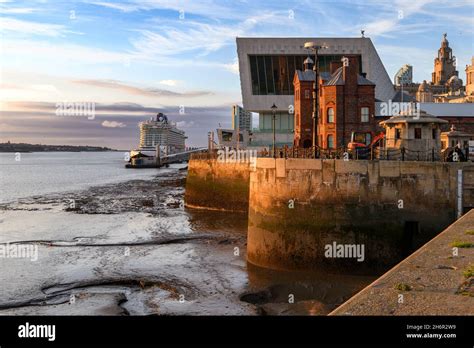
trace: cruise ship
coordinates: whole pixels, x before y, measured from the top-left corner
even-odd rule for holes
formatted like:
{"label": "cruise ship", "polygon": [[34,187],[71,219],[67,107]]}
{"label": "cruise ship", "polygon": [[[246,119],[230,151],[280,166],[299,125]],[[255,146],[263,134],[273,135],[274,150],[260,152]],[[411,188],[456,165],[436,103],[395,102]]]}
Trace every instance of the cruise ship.
{"label": "cruise ship", "polygon": [[156,153],[157,148],[159,148],[162,154],[171,154],[185,151],[185,139],[187,138],[184,131],[178,129],[175,124],[169,121],[166,115],[162,113],[158,113],[156,117],[146,121],[139,123],[140,135],[140,140],[139,149],[131,151],[131,157],[138,153],[151,155]]}

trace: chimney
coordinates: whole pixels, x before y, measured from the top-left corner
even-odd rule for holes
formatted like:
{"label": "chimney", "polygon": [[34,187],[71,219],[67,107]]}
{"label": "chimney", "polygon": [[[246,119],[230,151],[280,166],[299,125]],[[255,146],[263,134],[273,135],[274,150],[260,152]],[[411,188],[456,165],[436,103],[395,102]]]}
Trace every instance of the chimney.
{"label": "chimney", "polygon": [[347,55],[342,58],[343,62],[343,78],[346,87],[350,90],[355,90],[357,87],[358,73],[359,73],[357,56],[351,55]]}
{"label": "chimney", "polygon": [[330,73],[331,75],[334,74],[334,73],[338,68],[342,66],[342,62],[340,61],[331,61],[330,64]]}

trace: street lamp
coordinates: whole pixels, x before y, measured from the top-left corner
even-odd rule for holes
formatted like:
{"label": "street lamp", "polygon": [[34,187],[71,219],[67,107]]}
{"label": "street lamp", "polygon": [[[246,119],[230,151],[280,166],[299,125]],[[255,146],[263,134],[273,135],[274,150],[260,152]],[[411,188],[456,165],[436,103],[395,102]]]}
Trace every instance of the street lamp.
{"label": "street lamp", "polygon": [[312,129],[312,144],[314,152],[314,156],[316,156],[316,143],[317,127],[317,123],[319,116],[317,93],[318,74],[317,70],[318,58],[318,50],[326,48],[328,47],[324,45],[318,45],[314,42],[306,42],[303,47],[308,50],[314,51],[315,58],[314,61],[313,70],[315,73],[315,79],[313,85],[313,94],[312,92],[313,101],[312,122],[313,120]]}
{"label": "street lamp", "polygon": [[273,158],[276,158],[276,150],[275,146],[276,144],[275,127],[276,113],[277,107],[274,102],[272,106],[271,105],[272,113],[272,119],[273,137],[273,150],[272,148],[273,154]]}

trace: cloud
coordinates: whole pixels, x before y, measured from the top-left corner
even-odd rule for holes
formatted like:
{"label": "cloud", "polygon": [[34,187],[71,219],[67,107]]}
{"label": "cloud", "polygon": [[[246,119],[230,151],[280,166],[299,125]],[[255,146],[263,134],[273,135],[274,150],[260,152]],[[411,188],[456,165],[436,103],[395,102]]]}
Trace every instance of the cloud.
{"label": "cloud", "polygon": [[13,18],[6,17],[2,17],[2,19],[0,22],[0,32],[10,32],[22,34],[37,35],[41,36],[56,37],[63,35],[65,32],[65,27],[61,25],[44,23],[40,23],[28,21],[21,20]]}
{"label": "cloud", "polygon": [[159,96],[176,97],[196,97],[203,96],[212,95],[212,92],[206,91],[193,91],[185,92],[181,93],[163,89],[153,88],[142,88],[133,86],[114,80],[76,80],[73,82],[93,86],[120,90],[128,93],[134,95],[148,96],[155,97]]}
{"label": "cloud", "polygon": [[173,87],[178,85],[181,82],[177,80],[162,80],[158,83],[160,84]]}
{"label": "cloud", "polygon": [[233,63],[225,64],[223,64],[224,69],[228,71],[229,71],[234,74],[239,75],[239,65],[238,58],[234,58],[234,59]]}
{"label": "cloud", "polygon": [[7,8],[1,7],[0,9],[0,13],[7,14],[29,14],[37,11],[37,9],[31,8]]}
{"label": "cloud", "polygon": [[[159,112],[165,113],[171,122],[176,122],[178,126],[186,131],[187,141],[187,146],[205,146],[207,142],[207,132],[217,128],[220,123],[224,127],[230,127],[231,119],[229,115],[230,105],[224,105],[213,107],[188,107],[184,115],[179,113],[179,109],[174,107],[155,108],[127,102],[112,104],[96,104],[96,119],[90,120],[86,117],[59,117],[54,114],[55,103],[22,102],[14,104],[24,110],[12,111],[11,107],[7,110],[2,110],[1,129],[0,138],[4,141],[22,141],[32,143],[54,144],[105,145],[113,148],[128,149],[136,147],[139,141],[138,123],[147,119]],[[107,131],[108,126],[116,125],[113,132]]]}
{"label": "cloud", "polygon": [[190,21],[183,23],[179,23],[175,26],[166,25],[160,22],[159,31],[154,31],[150,29],[136,30],[142,35],[138,38],[131,39],[131,43],[135,50],[136,54],[142,57],[167,56],[172,56],[197,51],[199,56],[204,56],[227,45],[234,45],[236,37],[244,36],[250,33],[257,25],[265,23],[277,23],[283,19],[287,20],[288,12],[263,12],[261,15],[249,17],[242,21],[232,25],[224,24],[214,24]]}
{"label": "cloud", "polygon": [[102,127],[109,128],[123,128],[127,126],[124,123],[115,121],[110,121],[106,120],[101,123]]}
{"label": "cloud", "polygon": [[[234,3],[232,7],[224,6],[222,1],[203,0],[198,1],[180,0],[125,0],[120,2],[114,1],[89,1],[90,4],[105,7],[127,13],[130,12],[147,11],[159,9],[176,11],[176,18],[178,18],[181,10],[185,17],[189,14],[192,14],[208,16],[214,18],[236,18],[240,16],[240,11],[235,11],[235,7],[239,5],[239,3]],[[250,8],[250,4],[245,1],[240,8],[241,9]]]}
{"label": "cloud", "polygon": [[179,121],[175,123],[178,128],[189,128],[193,126],[194,125],[194,121]]}
{"label": "cloud", "polygon": [[55,64],[70,64],[73,62],[84,64],[107,64],[120,63],[124,65],[133,57],[130,53],[124,53],[106,50],[94,47],[90,47],[76,44],[66,43],[55,43],[46,41],[30,40],[25,39],[23,40],[3,40],[2,55],[9,56],[13,58],[20,57],[33,57],[36,59],[44,59],[48,61],[49,65],[56,66]]}

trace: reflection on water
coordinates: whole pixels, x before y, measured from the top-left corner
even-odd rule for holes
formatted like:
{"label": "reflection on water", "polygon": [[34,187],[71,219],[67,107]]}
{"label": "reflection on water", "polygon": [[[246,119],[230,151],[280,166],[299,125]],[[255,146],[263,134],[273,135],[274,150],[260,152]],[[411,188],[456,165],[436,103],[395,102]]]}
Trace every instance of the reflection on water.
{"label": "reflection on water", "polygon": [[[241,296],[241,300],[260,306],[261,314],[276,315],[318,315],[327,314],[354,294],[361,290],[375,279],[377,275],[369,276],[330,274],[313,271],[281,271],[261,268],[246,262],[245,270],[248,278],[248,292]],[[227,233],[246,239],[248,215],[240,213],[187,209],[190,217],[190,224],[195,232],[206,233],[216,232]],[[245,249],[241,254],[242,259],[246,259]]]}

